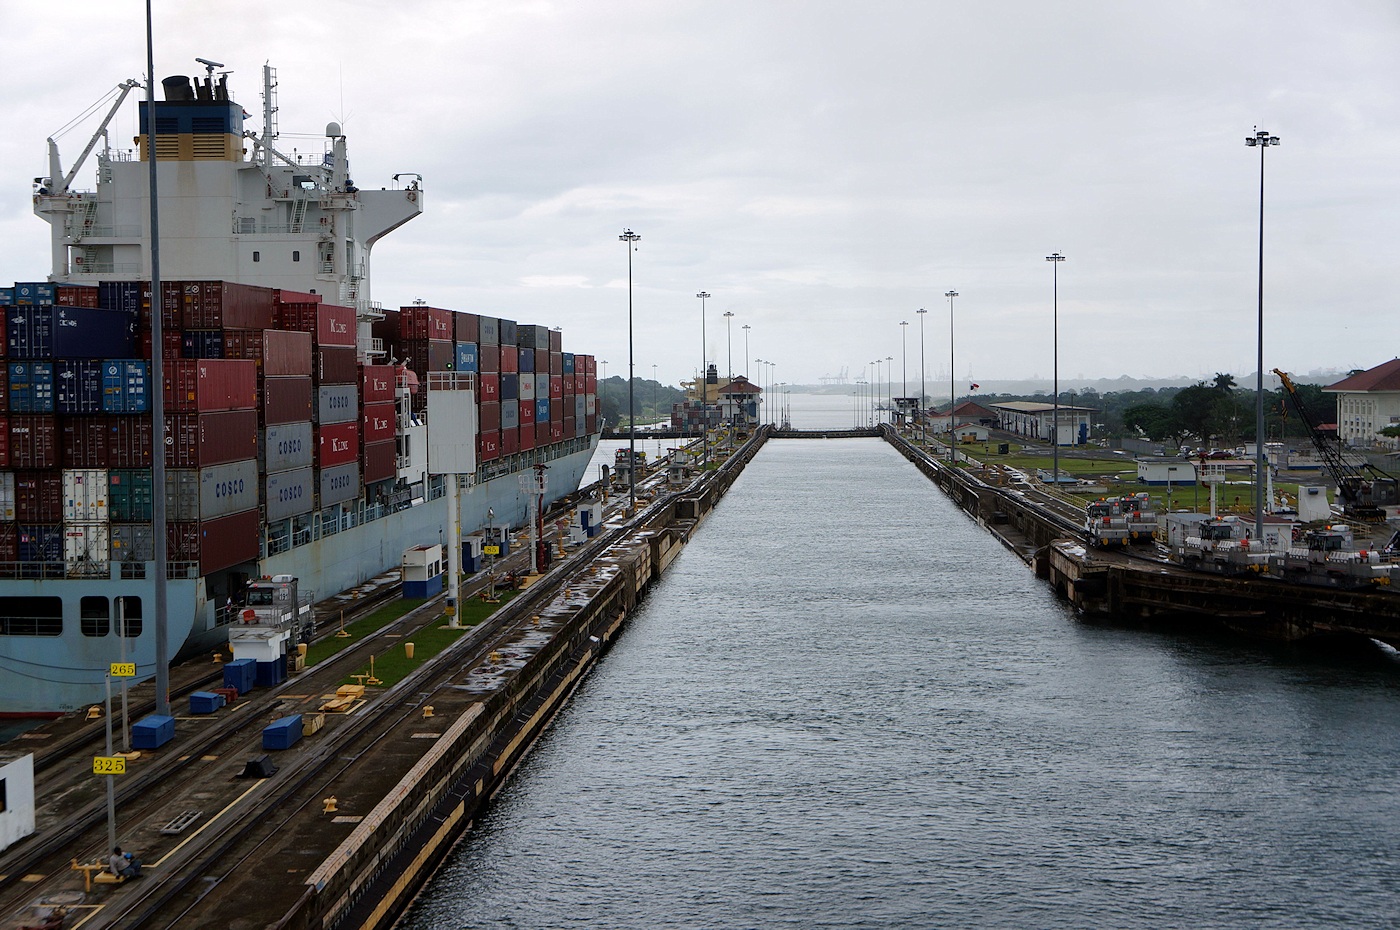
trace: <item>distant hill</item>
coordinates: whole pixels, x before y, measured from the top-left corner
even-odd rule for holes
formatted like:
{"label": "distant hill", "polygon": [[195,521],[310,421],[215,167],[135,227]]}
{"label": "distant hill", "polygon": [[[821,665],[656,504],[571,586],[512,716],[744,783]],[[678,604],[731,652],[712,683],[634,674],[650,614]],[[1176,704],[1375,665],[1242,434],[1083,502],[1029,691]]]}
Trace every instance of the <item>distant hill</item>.
{"label": "distant hill", "polygon": [[[1125,375],[1115,378],[1082,379],[1061,377],[1060,390],[1082,392],[1091,389],[1100,394],[1138,391],[1168,387],[1187,387],[1201,381],[1211,381],[1210,377],[1135,378]],[[960,396],[984,394],[1029,395],[1040,393],[1049,394],[1053,388],[1052,379],[999,380],[991,379],[977,382],[977,391],[970,391],[968,383],[959,383]],[[1297,383],[1329,384],[1348,376],[1346,371],[1319,370],[1311,372],[1292,374]],[[850,395],[855,389],[855,385],[791,385],[790,390],[800,393]],[[938,383],[928,381],[926,389],[931,398],[946,398],[947,380]],[[1251,389],[1255,382],[1255,373],[1235,376],[1240,388]],[[1269,372],[1264,379],[1265,390],[1278,389],[1278,378]],[[911,389],[917,394],[917,382],[911,382]]]}

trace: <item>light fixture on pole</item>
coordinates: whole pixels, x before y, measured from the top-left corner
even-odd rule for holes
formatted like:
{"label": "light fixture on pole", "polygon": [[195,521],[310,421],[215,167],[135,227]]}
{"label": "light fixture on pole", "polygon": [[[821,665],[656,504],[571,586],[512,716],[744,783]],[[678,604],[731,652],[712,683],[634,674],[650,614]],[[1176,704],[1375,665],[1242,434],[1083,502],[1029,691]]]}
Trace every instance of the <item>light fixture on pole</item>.
{"label": "light fixture on pole", "polygon": [[653,368],[653,387],[652,391],[653,407],[653,417],[658,416],[657,401],[657,387],[658,389],[657,373],[658,365],[654,362],[651,367]]}
{"label": "light fixture on pole", "polygon": [[633,343],[633,297],[632,274],[632,254],[635,248],[634,244],[641,236],[626,227],[618,239],[625,242],[628,255],[628,337],[629,359],[628,363],[629,457],[628,469],[629,477],[629,512],[634,512],[636,503],[635,408],[635,385]]}
{"label": "light fixture on pole", "polygon": [[916,419],[922,424],[922,407],[926,391],[925,382],[924,328],[924,321],[927,311],[923,307],[917,310],[920,326],[920,395],[916,406]]}
{"label": "light fixture on pole", "polygon": [[908,393],[907,360],[907,321],[900,321],[901,333],[902,363],[902,397],[907,399]]}
{"label": "light fixture on pole", "polygon": [[894,407],[893,402],[892,379],[892,368],[893,356],[886,356],[886,386],[887,412],[889,416],[889,422],[893,425],[893,413]]}
{"label": "light fixture on pole", "polygon": [[1053,327],[1052,331],[1053,353],[1053,417],[1050,433],[1052,446],[1052,480],[1057,490],[1059,486],[1058,472],[1059,426],[1058,358],[1058,288],[1057,284],[1058,264],[1065,260],[1065,256],[1057,252],[1045,258],[1052,263],[1053,295]]}
{"label": "light fixture on pole", "polygon": [[728,379],[733,380],[732,351],[732,318],[734,315],[731,311],[727,311],[722,315],[726,318],[728,369]]}
{"label": "light fixture on pole", "polygon": [[748,357],[748,335],[751,328],[750,324],[745,324],[741,327],[744,332],[744,344],[745,378],[747,379],[750,373]]}
{"label": "light fixture on pole", "polygon": [[702,290],[695,295],[702,301],[702,363],[699,383],[701,394],[702,416],[701,428],[702,450],[702,466],[708,462],[708,368],[706,354],[705,329],[705,301],[712,296],[707,292]]}
{"label": "light fixture on pole", "polygon": [[1264,536],[1263,524],[1265,467],[1264,402],[1263,378],[1264,374],[1263,347],[1264,242],[1264,149],[1280,144],[1280,138],[1256,128],[1255,135],[1246,138],[1246,145],[1260,149],[1259,247],[1258,278],[1257,330],[1256,431],[1255,482],[1255,537],[1262,543]]}
{"label": "light fixture on pole", "polygon": [[951,464],[956,462],[955,410],[956,404],[954,334],[954,314],[953,310],[954,298],[960,295],[955,289],[951,289],[944,294],[949,300],[950,314],[950,397],[949,420],[949,459]]}

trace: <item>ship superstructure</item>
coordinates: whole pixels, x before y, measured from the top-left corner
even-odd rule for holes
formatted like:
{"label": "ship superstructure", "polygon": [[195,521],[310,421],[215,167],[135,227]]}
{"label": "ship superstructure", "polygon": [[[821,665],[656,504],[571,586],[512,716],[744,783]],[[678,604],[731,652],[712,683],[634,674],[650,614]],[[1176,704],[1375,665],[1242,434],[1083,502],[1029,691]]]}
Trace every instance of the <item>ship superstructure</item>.
{"label": "ship superstructure", "polygon": [[[227,642],[260,578],[295,578],[302,596],[329,596],[399,565],[405,548],[447,543],[447,479],[427,472],[428,386],[433,372],[454,372],[454,402],[474,405],[476,466],[459,484],[461,535],[524,523],[529,502],[518,475],[541,464],[550,466],[546,503],[575,491],[597,442],[596,373],[591,356],[565,353],[558,329],[419,305],[386,311],[370,299],[370,254],[375,241],[422,212],[422,178],[396,175],[392,189],[361,190],[352,179],[344,133],[328,125],[323,152],[286,154],[277,147],[275,71],[264,69],[262,133],[252,132],[213,62],[206,75],[165,79],[165,99],[142,111],[133,152],[111,148],[105,134],[119,100],[76,163],[65,171],[55,143],[49,142],[49,176],[35,180],[34,211],[50,224],[53,268],[47,279],[0,289],[6,354],[0,427],[0,715],[64,712],[100,701],[109,662],[136,661],[139,678],[154,673],[152,475],[151,368],[159,363],[165,385],[168,638],[186,653]],[[161,288],[151,291],[148,175],[152,137],[158,174]],[[74,179],[95,150],[95,189],[75,190]],[[164,336],[156,346],[151,326],[158,317]]]}

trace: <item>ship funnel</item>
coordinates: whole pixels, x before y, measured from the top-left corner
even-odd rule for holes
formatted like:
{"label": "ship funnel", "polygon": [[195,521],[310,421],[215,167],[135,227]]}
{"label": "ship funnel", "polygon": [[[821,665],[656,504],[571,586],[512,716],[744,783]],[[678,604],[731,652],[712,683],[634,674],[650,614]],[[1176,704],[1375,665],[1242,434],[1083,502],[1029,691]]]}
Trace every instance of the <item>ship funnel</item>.
{"label": "ship funnel", "polygon": [[174,102],[191,101],[196,98],[188,76],[179,75],[168,77],[162,80],[162,85],[166,102]]}

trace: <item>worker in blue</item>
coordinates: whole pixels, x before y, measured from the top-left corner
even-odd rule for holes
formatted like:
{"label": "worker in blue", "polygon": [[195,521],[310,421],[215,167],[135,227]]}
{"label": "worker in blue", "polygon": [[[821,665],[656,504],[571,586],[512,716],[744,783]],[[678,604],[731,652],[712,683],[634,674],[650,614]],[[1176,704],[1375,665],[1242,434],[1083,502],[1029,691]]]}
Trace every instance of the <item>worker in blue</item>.
{"label": "worker in blue", "polygon": [[125,878],[132,878],[141,876],[141,861],[128,852],[124,854],[120,846],[115,846],[109,860],[109,868],[112,874]]}

